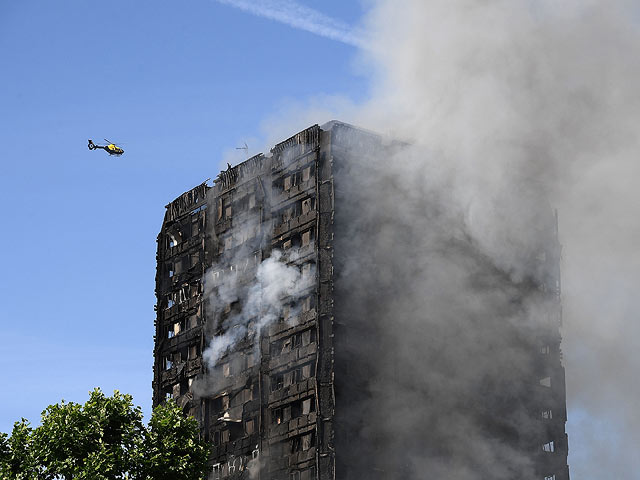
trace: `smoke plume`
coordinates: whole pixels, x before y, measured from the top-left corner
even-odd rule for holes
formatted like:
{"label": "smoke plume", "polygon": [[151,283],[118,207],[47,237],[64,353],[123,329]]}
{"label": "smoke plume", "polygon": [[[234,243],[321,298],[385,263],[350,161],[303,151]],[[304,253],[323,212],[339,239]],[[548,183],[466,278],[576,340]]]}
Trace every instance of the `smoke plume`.
{"label": "smoke plume", "polygon": [[[516,335],[548,309],[536,294],[521,297],[518,285],[543,283],[552,265],[538,258],[550,244],[549,211],[557,207],[562,251],[563,351],[567,371],[569,462],[575,478],[635,478],[640,466],[632,448],[640,443],[640,415],[635,405],[640,397],[637,322],[640,307],[633,288],[640,283],[638,199],[640,100],[636,87],[640,72],[638,8],[632,1],[470,0],[374,0],[365,22],[367,48],[359,54],[372,68],[372,98],[360,107],[334,111],[331,115],[414,145],[395,155],[349,159],[343,190],[356,197],[353,210],[341,213],[345,227],[341,281],[351,296],[344,312],[395,320],[374,334],[381,339],[380,351],[393,350],[403,365],[414,365],[410,372],[384,371],[392,362],[379,361],[379,396],[388,391],[386,409],[371,411],[372,424],[358,427],[399,435],[429,427],[443,445],[426,445],[430,452],[441,451],[442,455],[426,455],[413,445],[403,445],[413,459],[406,478],[442,477],[452,479],[513,478],[514,472],[527,472],[527,460],[497,441],[472,415],[474,397],[490,395],[493,380],[528,370],[519,346],[528,339]],[[289,112],[279,125],[290,132],[307,126],[308,111]],[[416,421],[413,405],[426,402],[431,413]],[[518,409],[507,414],[509,424],[518,425]]]}
{"label": "smoke plume", "polygon": [[[209,218],[209,229],[213,243],[212,248],[218,255],[204,275],[204,295],[206,299],[207,317],[205,336],[207,344],[202,354],[207,366],[207,373],[194,382],[192,389],[196,396],[220,394],[228,383],[224,377],[234,373],[223,371],[224,365],[233,370],[234,363],[241,362],[250,354],[256,362],[260,355],[260,335],[263,329],[280,320],[295,325],[297,315],[301,309],[300,300],[314,283],[315,273],[313,268],[304,269],[297,264],[301,252],[296,246],[287,250],[271,249],[272,225],[270,221],[262,221],[260,210],[251,210],[235,216],[233,229],[220,237],[216,234],[214,212]],[[219,199],[209,198],[209,211],[216,212]]]}
{"label": "smoke plume", "polygon": [[[250,322],[255,321],[252,334],[258,338],[262,329],[279,319],[283,314],[285,308],[289,309],[288,317],[295,318],[295,311],[291,311],[291,307],[297,308],[297,302],[313,283],[313,275],[312,271],[303,273],[297,266],[289,264],[296,258],[295,252],[288,255],[279,250],[272,250],[271,256],[262,261],[255,270],[255,280],[244,286],[239,284],[237,278],[238,273],[226,273],[232,277],[220,282],[213,281],[219,288],[209,292],[208,301],[215,318],[219,318],[221,313],[231,304],[237,303],[239,310],[233,313],[222,321],[217,323],[216,328],[223,327],[224,333],[212,337],[208,348],[202,353],[210,369],[214,369],[218,361],[241,340],[247,336]],[[220,265],[216,264],[207,276],[212,276],[219,271]]]}
{"label": "smoke plume", "polygon": [[[369,48],[364,54],[375,70],[372,99],[350,118],[356,123],[414,143],[414,153],[374,162],[370,178],[361,179],[368,200],[380,225],[374,237],[382,250],[400,261],[385,263],[385,255],[376,254],[376,270],[394,274],[388,293],[400,292],[402,314],[393,318],[410,318],[420,312],[452,335],[442,351],[454,344],[459,357],[445,355],[439,363],[417,367],[416,375],[434,382],[433,376],[474,382],[472,359],[490,371],[498,366],[482,365],[482,353],[476,347],[488,343],[451,326],[463,318],[499,310],[509,293],[500,279],[487,280],[489,270],[462,252],[446,250],[448,240],[461,240],[485,256],[489,265],[509,275],[510,282],[540,275],[530,258],[542,242],[544,198],[558,209],[563,275],[564,339],[569,415],[569,462],[575,478],[635,478],[640,467],[631,447],[640,443],[640,416],[635,405],[640,393],[635,377],[640,369],[637,352],[639,333],[636,320],[640,309],[633,287],[640,282],[638,191],[634,180],[640,177],[638,134],[640,107],[636,81],[640,74],[638,12],[635,2],[490,0],[409,0],[401,2],[375,1],[367,21]],[[488,443],[467,434],[475,431],[456,419],[457,411],[448,409],[447,422],[455,429],[450,434],[473,455],[499,466]],[[409,323],[398,337],[408,341],[397,348],[407,357],[420,358],[421,340],[437,342],[420,336],[422,325]],[[446,478],[488,478],[484,475],[422,461],[423,472],[444,473]],[[506,364],[512,361],[509,338],[496,337],[487,342],[504,342]],[[469,280],[480,277],[488,281],[480,291],[469,287]],[[538,307],[534,300],[516,321],[524,321]],[[404,391],[407,406],[415,391]],[[446,390],[456,386],[442,381]],[[462,390],[475,391],[467,383]]]}

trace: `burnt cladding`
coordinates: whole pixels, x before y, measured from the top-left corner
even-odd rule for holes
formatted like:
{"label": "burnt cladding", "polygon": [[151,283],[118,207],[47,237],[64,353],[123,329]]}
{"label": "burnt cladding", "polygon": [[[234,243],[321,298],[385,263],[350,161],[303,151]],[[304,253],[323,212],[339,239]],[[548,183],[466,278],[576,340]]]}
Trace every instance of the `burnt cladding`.
{"label": "burnt cladding", "polygon": [[[385,141],[378,136],[339,122],[313,126],[276,145],[267,156],[261,154],[220,173],[212,185],[204,183],[168,204],[158,242],[156,286],[157,308],[153,396],[154,406],[171,397],[200,422],[203,436],[211,442],[212,478],[310,479],[414,479],[437,475],[447,478],[517,478],[549,480],[568,480],[564,372],[561,364],[558,249],[551,209],[545,251],[539,253],[549,278],[514,281],[464,237],[446,234],[450,226],[437,195],[427,194],[417,204],[390,169],[411,146]],[[465,295],[484,301],[472,303],[460,296],[459,282],[463,281]]]}

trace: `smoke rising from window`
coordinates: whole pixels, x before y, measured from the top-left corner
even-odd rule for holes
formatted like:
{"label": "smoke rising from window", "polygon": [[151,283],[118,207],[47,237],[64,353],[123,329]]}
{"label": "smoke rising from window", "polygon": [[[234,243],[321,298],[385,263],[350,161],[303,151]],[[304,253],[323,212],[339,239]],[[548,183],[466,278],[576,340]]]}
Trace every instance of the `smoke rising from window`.
{"label": "smoke rising from window", "polygon": [[[207,323],[205,333],[206,347],[203,352],[207,372],[193,383],[192,389],[197,397],[219,393],[225,384],[222,359],[227,356],[226,363],[237,361],[251,350],[255,360],[260,358],[260,335],[262,330],[275,322],[282,321],[295,325],[297,315],[302,307],[300,301],[315,281],[315,270],[310,264],[305,270],[297,263],[301,254],[300,248],[292,247],[284,251],[280,249],[271,249],[272,221],[262,221],[260,210],[250,210],[246,212],[234,212],[225,202],[225,209],[220,208],[219,218],[210,217],[208,221],[213,243],[211,247],[219,255],[204,275],[204,291],[207,313]],[[223,237],[216,236],[214,224],[219,220],[229,219],[235,214],[234,227]],[[218,211],[216,203],[224,200],[211,198],[209,212]],[[263,251],[268,255],[264,258]]]}

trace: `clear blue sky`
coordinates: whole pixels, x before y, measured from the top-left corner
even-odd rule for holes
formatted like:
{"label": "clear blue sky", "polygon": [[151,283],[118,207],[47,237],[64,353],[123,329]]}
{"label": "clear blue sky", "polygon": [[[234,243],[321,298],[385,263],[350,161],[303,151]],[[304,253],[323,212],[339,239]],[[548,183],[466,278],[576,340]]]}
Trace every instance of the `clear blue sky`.
{"label": "clear blue sky", "polygon": [[[151,0],[96,2],[76,0],[42,2],[26,1],[0,3],[0,118],[2,227],[4,268],[0,280],[3,301],[0,313],[4,367],[0,371],[0,431],[8,432],[21,416],[37,424],[42,409],[61,400],[85,402],[88,391],[97,386],[108,392],[116,389],[130,393],[148,414],[151,400],[156,235],[160,228],[166,202],[221,170],[224,152],[242,144],[246,138],[260,138],[262,121],[289,101],[324,94],[363,98],[370,86],[354,65],[355,47],[207,0],[184,2]],[[329,0],[322,2],[302,2],[348,24],[356,24],[363,13],[358,1]],[[87,150],[87,139],[101,142],[104,137],[124,144],[125,155],[119,158]]]}

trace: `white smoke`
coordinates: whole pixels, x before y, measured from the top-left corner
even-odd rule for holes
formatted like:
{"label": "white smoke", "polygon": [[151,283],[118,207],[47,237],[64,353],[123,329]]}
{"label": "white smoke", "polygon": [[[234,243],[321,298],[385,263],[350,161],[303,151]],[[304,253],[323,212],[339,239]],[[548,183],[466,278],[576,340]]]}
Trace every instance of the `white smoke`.
{"label": "white smoke", "polygon": [[260,264],[256,274],[256,283],[250,287],[245,309],[254,315],[260,315],[260,320],[257,326],[259,330],[279,319],[282,315],[286,301],[288,306],[295,305],[309,287],[313,285],[314,274],[311,270],[303,274],[299,267],[288,264],[295,261],[298,256],[298,251],[294,250],[288,256],[279,250],[273,250],[270,257]]}
{"label": "white smoke", "polygon": [[217,335],[210,339],[209,345],[203,352],[203,357],[210,369],[213,369],[221,358],[241,339],[246,335],[247,331],[245,325],[235,325],[221,335]]}
{"label": "white smoke", "polygon": [[[295,319],[295,312],[300,299],[313,283],[314,273],[310,270],[304,274],[299,266],[290,264],[298,258],[296,249],[286,255],[278,249],[271,251],[271,256],[261,262],[255,272],[255,280],[243,287],[238,284],[237,275],[232,275],[218,284],[216,291],[209,292],[209,301],[214,305],[213,310],[218,314],[230,303],[238,302],[240,310],[225,320],[225,329],[223,333],[211,337],[209,344],[202,354],[210,370],[215,369],[218,362],[223,356],[234,349],[235,345],[247,335],[250,322],[254,321],[253,332],[258,339],[262,329],[277,321],[282,317],[285,310],[293,307],[295,311],[288,311],[288,318]],[[217,270],[218,266],[214,265],[208,272]],[[260,346],[258,341],[256,347]]]}

